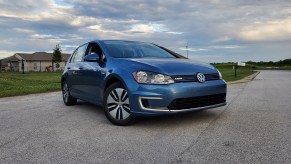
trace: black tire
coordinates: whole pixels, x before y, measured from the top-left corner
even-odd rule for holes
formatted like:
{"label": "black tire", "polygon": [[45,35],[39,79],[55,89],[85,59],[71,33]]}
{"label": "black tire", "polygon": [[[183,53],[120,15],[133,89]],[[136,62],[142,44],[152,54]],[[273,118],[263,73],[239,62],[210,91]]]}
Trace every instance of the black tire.
{"label": "black tire", "polygon": [[71,96],[69,88],[66,81],[63,81],[62,86],[62,94],[63,100],[65,104],[65,105],[70,106],[75,105],[77,103],[77,99],[72,96]]}
{"label": "black tire", "polygon": [[132,124],[136,119],[135,118],[131,113],[130,110],[130,105],[128,97],[128,93],[126,89],[121,83],[117,82],[110,85],[106,90],[104,96],[103,105],[105,114],[108,120],[112,123],[119,126],[124,126]]}

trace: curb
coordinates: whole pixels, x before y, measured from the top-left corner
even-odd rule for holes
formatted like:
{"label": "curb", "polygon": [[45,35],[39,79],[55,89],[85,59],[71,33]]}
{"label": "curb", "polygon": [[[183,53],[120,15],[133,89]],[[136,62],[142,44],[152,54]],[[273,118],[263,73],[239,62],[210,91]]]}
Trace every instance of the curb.
{"label": "curb", "polygon": [[261,72],[259,71],[255,71],[255,73],[253,73],[253,74],[243,78],[243,79],[238,80],[234,81],[227,82],[228,85],[231,84],[246,83],[251,81]]}

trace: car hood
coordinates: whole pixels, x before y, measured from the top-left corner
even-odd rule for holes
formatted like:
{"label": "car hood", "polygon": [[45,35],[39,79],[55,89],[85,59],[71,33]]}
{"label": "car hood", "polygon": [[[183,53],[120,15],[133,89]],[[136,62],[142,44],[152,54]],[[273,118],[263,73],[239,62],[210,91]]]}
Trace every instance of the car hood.
{"label": "car hood", "polygon": [[128,68],[130,67],[135,70],[142,70],[155,72],[170,75],[190,75],[198,73],[196,72],[201,72],[205,74],[213,73],[217,73],[217,71],[212,65],[205,63],[187,59],[176,59],[178,58],[170,59],[152,59],[154,58],[148,59],[139,59],[135,58],[127,59],[129,58],[125,58],[123,59],[118,59],[119,61],[117,62],[123,63],[124,67]]}

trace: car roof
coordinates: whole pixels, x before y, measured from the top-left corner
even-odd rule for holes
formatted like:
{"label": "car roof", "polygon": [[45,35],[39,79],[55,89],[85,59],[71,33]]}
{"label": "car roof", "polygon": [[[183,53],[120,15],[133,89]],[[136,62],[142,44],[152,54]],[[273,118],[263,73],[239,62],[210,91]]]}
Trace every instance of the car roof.
{"label": "car roof", "polygon": [[110,41],[114,41],[127,42],[135,42],[144,43],[148,43],[152,44],[154,43],[146,42],[139,41],[125,40],[93,40],[87,43],[94,42],[99,42]]}

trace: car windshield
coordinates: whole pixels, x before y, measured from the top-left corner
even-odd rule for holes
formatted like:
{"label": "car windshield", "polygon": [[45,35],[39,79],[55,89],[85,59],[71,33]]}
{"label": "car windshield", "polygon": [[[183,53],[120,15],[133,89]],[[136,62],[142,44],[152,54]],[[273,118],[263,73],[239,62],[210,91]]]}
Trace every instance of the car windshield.
{"label": "car windshield", "polygon": [[176,58],[176,57],[164,50],[152,44],[148,43],[139,42],[127,41],[104,41],[104,43],[106,47],[109,52],[109,55],[114,58]]}

